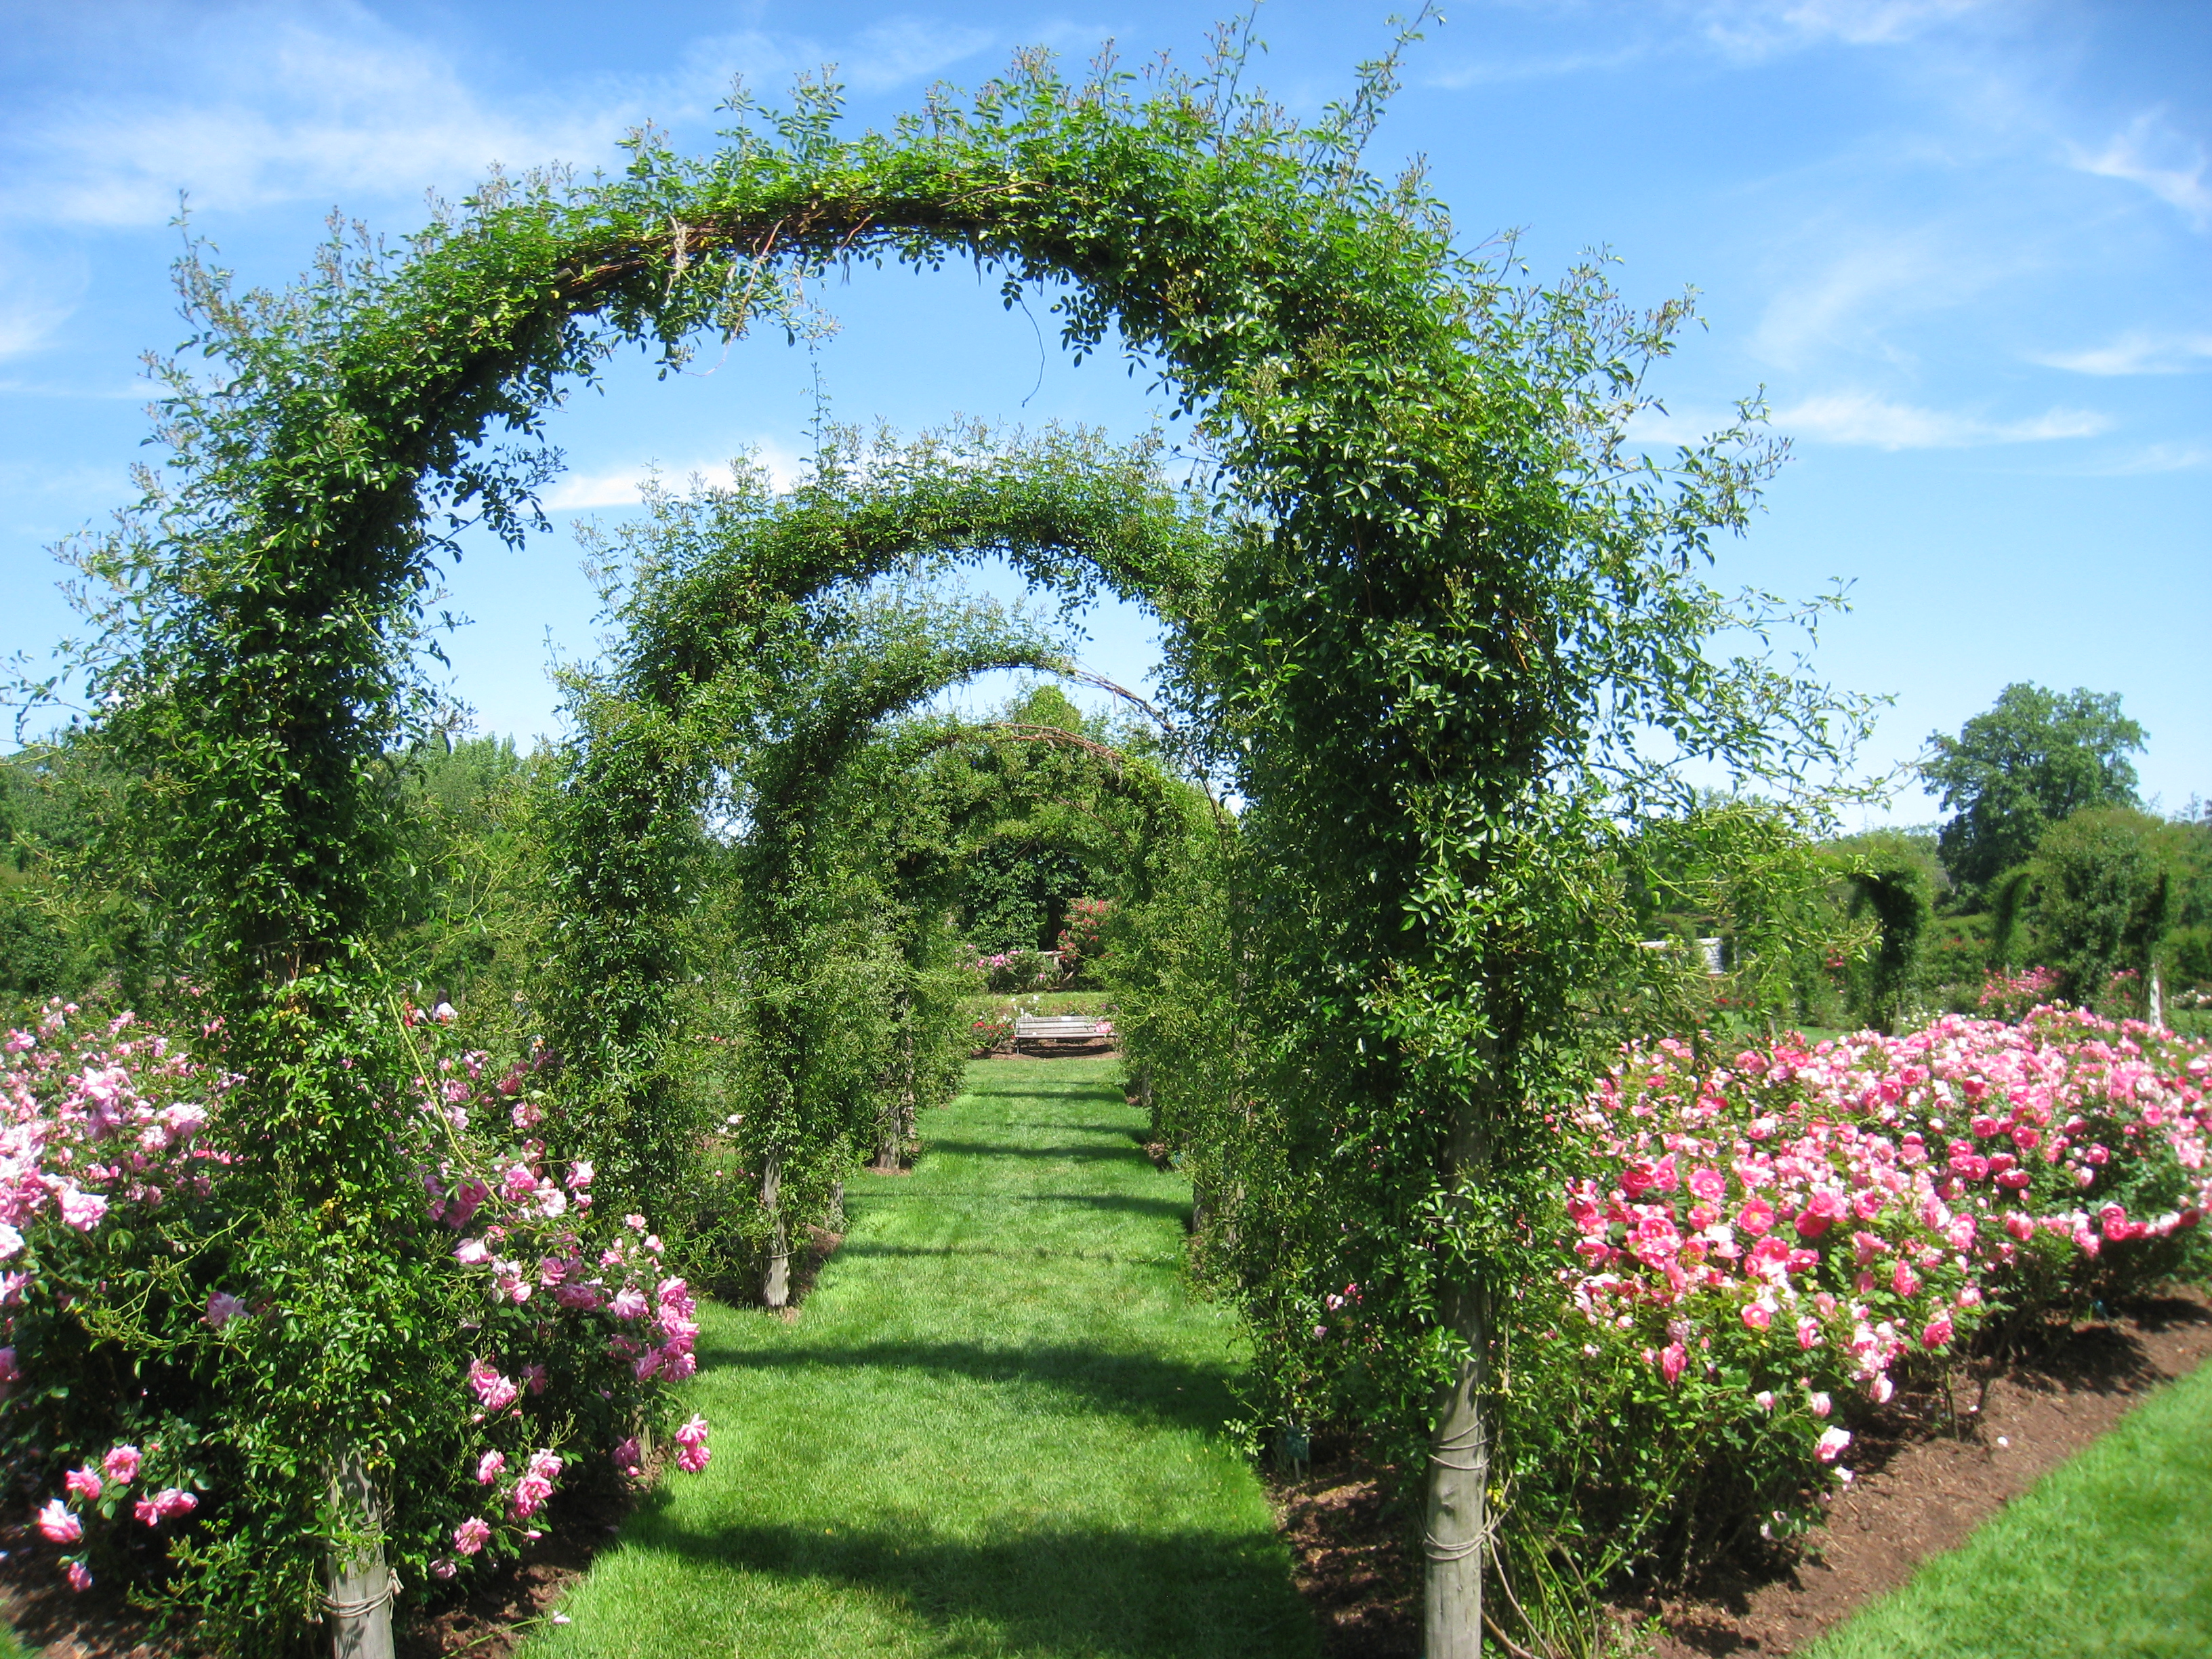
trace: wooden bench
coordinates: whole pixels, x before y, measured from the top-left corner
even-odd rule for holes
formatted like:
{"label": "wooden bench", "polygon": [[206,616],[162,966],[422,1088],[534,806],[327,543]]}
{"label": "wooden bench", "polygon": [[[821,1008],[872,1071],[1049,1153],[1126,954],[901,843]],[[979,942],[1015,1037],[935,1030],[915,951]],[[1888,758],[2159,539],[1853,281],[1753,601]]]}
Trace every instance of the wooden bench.
{"label": "wooden bench", "polygon": [[1016,1018],[1013,1041],[1017,1049],[1024,1043],[1036,1042],[1055,1043],[1111,1042],[1111,1023],[1090,1015],[1065,1014],[1047,1016],[1020,1015]]}

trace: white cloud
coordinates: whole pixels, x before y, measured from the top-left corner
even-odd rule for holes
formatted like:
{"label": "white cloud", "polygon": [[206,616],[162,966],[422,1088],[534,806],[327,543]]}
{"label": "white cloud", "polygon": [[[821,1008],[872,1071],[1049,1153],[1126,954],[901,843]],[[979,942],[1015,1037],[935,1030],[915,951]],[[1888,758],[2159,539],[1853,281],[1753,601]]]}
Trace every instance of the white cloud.
{"label": "white cloud", "polygon": [[[196,96],[147,99],[115,90],[69,99],[69,107],[26,108],[11,122],[14,183],[0,198],[11,217],[94,225],[158,224],[174,214],[179,191],[202,208],[238,209],[307,197],[416,195],[432,185],[449,189],[475,181],[495,161],[513,168],[602,157],[640,112],[618,103],[594,108],[572,101],[521,110],[493,109],[467,85],[452,63],[349,7],[315,27],[295,17],[258,10],[209,16],[195,29],[179,18],[168,45],[179,61],[166,84],[193,87]],[[128,58],[135,43],[112,41],[117,54]],[[103,44],[96,35],[82,43],[88,52]]]}
{"label": "white cloud", "polygon": [[1752,347],[1762,358],[1784,368],[1798,367],[1826,348],[1877,342],[1877,323],[1898,313],[1939,307],[1963,300],[2002,275],[1992,262],[1960,254],[1940,232],[1924,229],[1884,235],[1851,233],[1848,248],[1803,276],[1783,285],[1770,300],[1752,336]]}
{"label": "white cloud", "polygon": [[2097,376],[2119,376],[2191,373],[2212,363],[2212,334],[2158,335],[2131,330],[2106,345],[2069,353],[2051,353],[2035,356],[2032,360],[2047,366]]}
{"label": "white cloud", "polygon": [[2074,150],[2073,165],[2082,172],[2136,184],[2179,211],[2195,230],[2212,229],[2212,185],[2207,182],[2208,157],[2203,143],[2185,138],[2167,127],[2162,110],[2150,110],[2140,115],[2099,151]]}
{"label": "white cloud", "polygon": [[[542,504],[549,511],[575,511],[638,505],[642,501],[645,484],[657,479],[664,487],[681,491],[695,478],[711,481],[726,475],[731,463],[726,459],[668,466],[653,459],[593,472],[568,474],[543,495]],[[804,459],[786,445],[764,439],[743,447],[743,452],[767,472],[775,489],[786,492],[796,484],[805,468]]]}
{"label": "white cloud", "polygon": [[[835,61],[842,81],[859,92],[881,91],[926,77],[989,46],[991,34],[904,15],[874,24],[839,46],[804,38],[744,33],[702,39],[676,56],[671,74],[650,82],[599,80],[520,96],[495,94],[433,45],[404,35],[356,4],[297,11],[258,6],[202,13],[170,8],[155,30],[88,12],[70,40],[74,56],[107,66],[88,90],[71,89],[0,118],[0,211],[18,221],[89,225],[159,225],[174,215],[180,191],[199,209],[239,210],[283,201],[416,197],[428,187],[452,192],[476,183],[495,162],[512,171],[569,161],[588,167],[617,160],[617,141],[649,117],[666,124],[704,118],[735,75],[774,82]],[[158,76],[144,74],[146,40],[157,34],[164,57]],[[135,83],[142,77],[162,89],[148,96]]]}
{"label": "white cloud", "polygon": [[2053,409],[2039,416],[2014,422],[1991,422],[1965,415],[1891,402],[1870,392],[1853,392],[1814,396],[1773,415],[1776,430],[1821,441],[1894,450],[1954,447],[2089,437],[2109,428],[2111,418],[2094,410]]}
{"label": "white cloud", "polygon": [[78,307],[86,285],[88,272],[82,255],[72,252],[46,254],[0,246],[0,360],[32,352],[42,347]]}
{"label": "white cloud", "polygon": [[1885,46],[1910,41],[1933,27],[1982,8],[1985,0],[1721,0],[1696,8],[1704,36],[1732,57],[1759,58],[1832,41],[1851,46]]}

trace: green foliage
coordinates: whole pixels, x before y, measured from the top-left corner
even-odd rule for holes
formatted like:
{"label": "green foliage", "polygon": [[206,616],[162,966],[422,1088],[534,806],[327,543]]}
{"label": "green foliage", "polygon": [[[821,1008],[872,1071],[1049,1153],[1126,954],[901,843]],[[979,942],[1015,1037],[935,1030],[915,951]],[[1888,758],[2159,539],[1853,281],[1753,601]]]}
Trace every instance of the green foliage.
{"label": "green foliage", "polygon": [[1919,986],[1922,953],[1932,916],[1939,873],[1931,850],[1899,832],[1878,830],[1839,844],[1836,860],[1850,890],[1852,912],[1869,915],[1877,927],[1874,945],[1854,978],[1853,1013],[1867,1025],[1895,1035],[1910,1018]]}
{"label": "green foliage", "polygon": [[[1644,948],[1589,1011],[1594,1028],[1626,1040],[1709,1029],[1772,1033],[1778,1024],[1832,1024],[1840,1019],[1830,964],[1862,958],[1869,948],[1869,933],[1833,901],[1834,863],[1817,842],[1819,825],[1803,811],[1759,800],[1709,797],[1680,812],[1654,816],[1635,824],[1615,851],[1627,905]],[[1695,940],[1717,937],[1723,940],[1724,974],[1712,975]]]}
{"label": "green foliage", "polygon": [[1941,843],[1943,865],[1961,886],[1978,890],[2029,857],[2046,829],[2079,810],[2136,804],[2135,769],[2126,756],[2143,747],[2143,729],[2121,714],[2118,693],[2095,694],[2081,688],[2065,695],[2021,682],[2006,687],[1991,709],[1966,721],[1957,738],[1938,732],[1929,738],[1933,753],[1919,769],[1955,816],[1943,827]]}
{"label": "green foliage", "polygon": [[2039,958],[2058,972],[2057,996],[2080,1006],[2091,1006],[2105,996],[2114,972],[2132,969],[2146,981],[2154,945],[2165,930],[2171,910],[2171,878],[2157,855],[2158,819],[2124,808],[2090,809],[2072,815],[2047,831],[2037,846],[2033,866]]}
{"label": "green foliage", "polygon": [[[708,1091],[736,1105],[725,1124],[737,1164],[759,1185],[761,1216],[718,1205],[693,1231],[723,1238],[721,1277],[737,1273],[729,1246],[779,1255],[793,1216],[823,1216],[858,1150],[895,1162],[917,1109],[943,1097],[965,1042],[952,936],[944,928],[976,845],[1065,844],[1066,817],[1093,817],[1058,751],[1097,742],[1031,720],[977,734],[892,718],[944,687],[988,667],[1060,665],[1057,644],[1036,629],[981,606],[955,611],[895,584],[996,552],[1076,602],[1102,578],[1134,593],[1188,595],[1212,556],[1210,544],[1152,474],[1151,446],[1119,453],[1077,434],[997,444],[976,428],[896,446],[834,434],[798,490],[776,499],[752,471],[687,500],[654,496],[648,521],[622,529],[605,550],[629,583],[613,599],[623,641],[605,672],[574,682],[578,744],[556,815],[555,866],[562,925],[546,1001],[555,1043],[594,1125],[611,1179],[666,1206],[695,1194],[701,1092],[680,1091],[668,1044],[677,986],[708,963],[687,954],[684,918],[705,891],[728,887],[716,975],[743,989],[727,1013],[726,1073]],[[724,848],[708,846],[702,814],[737,827]],[[1057,713],[1034,696],[1015,714]]]}

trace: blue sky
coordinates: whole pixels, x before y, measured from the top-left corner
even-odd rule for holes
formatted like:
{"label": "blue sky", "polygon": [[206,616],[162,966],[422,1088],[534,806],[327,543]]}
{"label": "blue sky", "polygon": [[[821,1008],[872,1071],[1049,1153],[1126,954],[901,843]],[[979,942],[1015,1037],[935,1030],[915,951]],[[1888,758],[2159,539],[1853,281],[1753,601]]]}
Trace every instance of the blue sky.
{"label": "blue sky", "polygon": [[[2212,590],[2212,5],[2198,0],[1496,0],[1454,5],[1407,59],[1406,84],[1370,153],[1379,171],[1420,152],[1469,244],[1512,227],[1539,276],[1604,243],[1639,301],[1698,287],[1706,322],[1657,376],[1669,410],[1655,434],[1705,426],[1762,385],[1796,452],[1747,538],[1723,545],[1717,580],[1804,594],[1844,578],[1856,609],[1824,632],[1815,665],[1842,687],[1895,695],[1870,759],[1893,763],[1989,705],[2008,680],[2117,691],[2152,735],[2142,782],[2172,810],[2212,787],[2206,645]],[[125,501],[146,427],[138,355],[181,337],[167,278],[178,195],[244,278],[278,283],[306,265],[332,207],[397,234],[420,223],[425,191],[461,194],[490,162],[608,164],[624,131],[647,118],[704,149],[731,76],[775,94],[799,70],[837,63],[855,124],[884,125],[938,78],[970,86],[1022,44],[1045,43],[1079,64],[1109,36],[1128,60],[1165,49],[1194,62],[1210,10],[1097,0],[1070,11],[1021,4],[706,3],[43,4],[0,8],[0,649],[41,657],[70,625],[47,547]],[[1143,429],[1156,410],[1109,357],[1076,368],[972,272],[862,274],[825,295],[842,327],[816,355],[749,341],[666,385],[634,364],[555,418],[570,471],[548,500],[561,530],[520,555],[480,549],[453,574],[454,601],[476,619],[448,647],[482,727],[523,738],[556,729],[547,655],[589,653],[594,607],[568,522],[622,517],[650,466],[679,477],[749,448],[781,470],[804,452],[817,374],[839,418],[923,427],[953,415]],[[1386,40],[1388,3],[1272,0],[1253,76],[1294,111],[1316,112]],[[1103,614],[1085,656],[1115,678],[1140,679],[1151,655],[1141,616]],[[1896,815],[1924,820],[1933,804],[1908,793]]]}

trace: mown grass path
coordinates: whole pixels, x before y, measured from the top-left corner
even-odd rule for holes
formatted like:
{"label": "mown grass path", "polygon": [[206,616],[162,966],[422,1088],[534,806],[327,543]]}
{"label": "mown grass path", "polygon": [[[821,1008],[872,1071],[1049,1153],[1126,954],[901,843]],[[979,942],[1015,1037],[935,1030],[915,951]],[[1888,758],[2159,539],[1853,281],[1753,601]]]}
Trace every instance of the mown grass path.
{"label": "mown grass path", "polygon": [[1312,1656],[1317,1645],[1255,1474],[1222,1436],[1238,1352],[1232,1314],[1191,1297],[1180,1276],[1188,1188],[1142,1158],[1109,1060],[977,1063],[961,1100],[923,1121],[924,1153],[911,1176],[859,1178],[849,1198],[850,1231],[796,1318],[702,1308],[702,1370],[691,1395],[713,1424],[714,1462],[702,1477],[669,1476],[563,1605],[573,1623],[546,1630],[530,1650],[536,1656]]}

